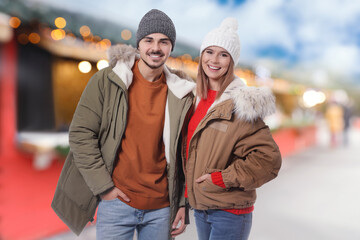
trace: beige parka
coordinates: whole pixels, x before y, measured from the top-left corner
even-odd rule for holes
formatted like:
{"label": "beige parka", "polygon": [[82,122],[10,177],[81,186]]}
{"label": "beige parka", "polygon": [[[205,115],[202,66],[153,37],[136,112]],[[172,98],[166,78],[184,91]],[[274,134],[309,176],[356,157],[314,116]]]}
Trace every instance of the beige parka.
{"label": "beige parka", "polygon": [[[281,165],[281,157],[279,149],[273,139],[269,129],[262,119],[275,111],[275,100],[269,88],[247,87],[240,78],[235,78],[229,85],[221,96],[210,107],[207,113],[197,127],[190,141],[189,146],[188,158],[185,162],[188,199],[190,206],[198,210],[236,208],[244,208],[252,206],[256,201],[256,188],[276,177]],[[197,184],[196,179],[205,174],[221,171],[226,189],[216,185],[209,179]],[[183,146],[183,160],[185,155],[186,146]]]}

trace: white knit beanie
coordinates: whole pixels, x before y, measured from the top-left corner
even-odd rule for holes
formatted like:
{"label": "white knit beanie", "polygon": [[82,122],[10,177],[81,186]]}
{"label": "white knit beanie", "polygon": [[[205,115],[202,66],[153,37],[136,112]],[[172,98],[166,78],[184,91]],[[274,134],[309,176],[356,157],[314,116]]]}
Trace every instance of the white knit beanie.
{"label": "white knit beanie", "polygon": [[234,66],[238,63],[240,56],[240,42],[239,37],[237,33],[238,27],[238,21],[234,18],[225,18],[219,27],[212,30],[206,35],[202,43],[200,50],[200,56],[204,49],[210,46],[218,46],[223,48],[228,51],[234,62]]}

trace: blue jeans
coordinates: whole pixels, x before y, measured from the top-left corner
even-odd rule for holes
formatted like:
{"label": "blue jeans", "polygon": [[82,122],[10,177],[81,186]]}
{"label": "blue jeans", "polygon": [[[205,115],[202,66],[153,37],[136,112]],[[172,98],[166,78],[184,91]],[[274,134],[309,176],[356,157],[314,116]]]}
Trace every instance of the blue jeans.
{"label": "blue jeans", "polygon": [[96,232],[96,240],[132,240],[134,235],[134,231],[137,230],[137,240],[167,240],[169,235],[170,209],[169,207],[153,210],[142,210],[136,209],[124,203],[117,198],[112,200],[102,200],[100,201],[97,213]]}
{"label": "blue jeans", "polygon": [[194,214],[197,230],[199,240],[247,240],[249,236],[252,224],[252,213],[247,214],[237,215],[221,210],[195,210]]}

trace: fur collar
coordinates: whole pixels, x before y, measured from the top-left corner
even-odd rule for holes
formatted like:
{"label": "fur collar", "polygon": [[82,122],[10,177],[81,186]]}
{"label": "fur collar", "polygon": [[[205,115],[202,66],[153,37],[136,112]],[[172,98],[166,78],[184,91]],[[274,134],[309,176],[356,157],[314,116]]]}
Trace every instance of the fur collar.
{"label": "fur collar", "polygon": [[[113,70],[120,78],[124,83],[127,88],[131,85],[132,81],[133,74],[131,70],[133,66],[136,59],[139,59],[139,55],[138,50],[129,45],[118,44],[110,48],[107,53],[108,54],[109,64],[113,69]],[[168,68],[165,64],[164,69],[167,84],[169,88],[174,94],[177,97],[181,99],[189,93],[195,88],[195,84],[191,78],[185,73],[179,70],[175,70]]]}
{"label": "fur collar", "polygon": [[131,62],[133,65],[135,57],[135,56],[139,57],[139,54],[136,48],[134,48],[131,46],[130,45],[118,44],[119,45],[115,45],[109,48],[107,52],[110,67],[114,68],[116,65],[118,61],[127,62]]}
{"label": "fur collar", "polygon": [[214,107],[220,103],[225,101],[231,99],[234,105],[233,111],[237,118],[244,120],[249,122],[254,121],[258,118],[264,119],[266,116],[270,115],[275,112],[275,99],[270,88],[264,87],[250,87],[246,86],[244,82],[240,78],[236,77],[229,85],[219,99],[214,102],[209,109],[209,111]]}
{"label": "fur collar", "polygon": [[[209,109],[209,110],[218,104],[227,100],[231,99],[234,104],[234,108],[233,111],[239,119],[242,119],[248,121],[253,121],[259,118],[263,118],[275,112],[275,99],[270,88],[264,87],[249,87],[244,84],[242,80],[236,77],[229,85],[220,98],[215,101]],[[115,45],[108,50],[108,55],[109,63],[113,70],[120,78],[124,82],[127,87],[129,87],[132,81],[132,73],[131,69],[136,59],[139,58],[138,50],[129,45]],[[168,86],[173,93],[179,98],[183,98],[187,94],[195,88],[195,83],[184,72],[173,70],[165,66],[164,70],[166,77]],[[189,81],[184,81],[185,79]]]}

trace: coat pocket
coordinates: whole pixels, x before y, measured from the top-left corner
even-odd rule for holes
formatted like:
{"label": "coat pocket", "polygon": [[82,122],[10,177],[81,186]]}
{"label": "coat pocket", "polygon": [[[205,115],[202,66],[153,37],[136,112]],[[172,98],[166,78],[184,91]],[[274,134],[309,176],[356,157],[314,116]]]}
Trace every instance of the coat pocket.
{"label": "coat pocket", "polygon": [[226,189],[216,185],[209,179],[206,179],[206,180],[200,183],[199,186],[202,191],[210,193],[216,193],[225,192],[226,190]]}
{"label": "coat pocket", "polygon": [[220,172],[224,169],[216,169],[210,168],[206,168],[205,172],[206,174],[210,174],[216,172]]}
{"label": "coat pocket", "polygon": [[209,125],[209,127],[225,133],[226,132],[228,128],[228,124],[226,124],[221,122],[215,121]]}
{"label": "coat pocket", "polygon": [[87,185],[85,181],[77,168],[74,164],[75,163],[71,162],[71,166],[69,168],[69,172],[67,177],[63,185],[63,190],[69,199],[71,200],[82,209],[84,210],[88,210],[89,206],[90,203],[94,195]]}

